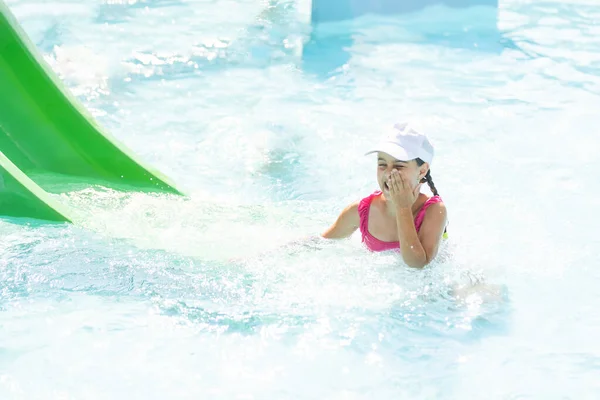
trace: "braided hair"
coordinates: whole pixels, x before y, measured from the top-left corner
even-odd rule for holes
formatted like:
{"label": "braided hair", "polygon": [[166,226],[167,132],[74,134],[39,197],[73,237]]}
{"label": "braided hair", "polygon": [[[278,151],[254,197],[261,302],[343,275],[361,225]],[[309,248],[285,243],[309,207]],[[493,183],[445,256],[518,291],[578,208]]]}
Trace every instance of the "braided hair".
{"label": "braided hair", "polygon": [[[439,194],[435,186],[431,176],[430,170],[428,170],[424,178],[422,178],[420,182],[423,183],[427,183],[430,189],[434,196],[438,196]],[[417,164],[419,167],[423,165],[424,161],[419,158],[416,159]],[[447,233],[446,227],[444,231],[444,237]]]}
{"label": "braided hair", "polygon": [[[431,176],[430,170],[428,170],[424,178],[422,178],[421,183],[427,183],[432,193],[436,196],[440,195],[439,194],[435,186]],[[423,165],[424,161],[419,158],[416,159],[417,164],[419,167]]]}

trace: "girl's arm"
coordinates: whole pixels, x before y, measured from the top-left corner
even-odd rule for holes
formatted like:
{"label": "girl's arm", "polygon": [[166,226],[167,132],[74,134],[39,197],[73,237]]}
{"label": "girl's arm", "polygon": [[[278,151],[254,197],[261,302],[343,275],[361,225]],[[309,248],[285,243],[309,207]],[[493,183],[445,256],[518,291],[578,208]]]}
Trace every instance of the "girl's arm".
{"label": "girl's arm", "polygon": [[401,244],[400,248],[402,256],[406,264],[415,268],[422,268],[428,264],[436,257],[446,224],[447,216],[447,212],[444,204],[440,202],[431,205],[427,208],[419,233],[417,233],[411,208],[407,207],[397,207],[397,221],[399,240]]}
{"label": "girl's arm", "polygon": [[350,236],[358,229],[360,222],[358,207],[359,202],[357,201],[347,206],[340,214],[334,223],[326,230],[321,235],[322,237],[328,239],[337,239],[346,238]]}
{"label": "girl's arm", "polygon": [[409,181],[401,172],[393,170],[388,182],[396,211],[397,228],[400,244],[400,250],[405,263],[411,267],[422,268],[434,259],[437,253],[446,223],[446,208],[442,202],[432,204],[426,211],[419,233],[416,232],[412,207],[420,191],[420,184],[412,188]]}
{"label": "girl's arm", "polygon": [[277,250],[299,250],[305,247],[314,248],[324,239],[339,239],[349,237],[357,229],[359,225],[358,202],[351,204],[344,209],[333,224],[324,232],[318,236],[309,236],[300,238],[287,243],[281,246],[277,247]]}

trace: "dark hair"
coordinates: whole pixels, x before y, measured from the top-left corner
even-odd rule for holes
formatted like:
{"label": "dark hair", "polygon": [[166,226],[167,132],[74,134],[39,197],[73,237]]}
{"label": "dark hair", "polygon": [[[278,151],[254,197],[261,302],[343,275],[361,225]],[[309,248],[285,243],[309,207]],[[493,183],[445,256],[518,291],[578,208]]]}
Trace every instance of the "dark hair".
{"label": "dark hair", "polygon": [[[424,178],[422,178],[421,183],[427,183],[430,189],[435,196],[438,196],[439,194],[435,186],[430,173],[430,170],[428,170]],[[424,161],[419,158],[416,159],[417,164],[419,167],[423,165]]]}
{"label": "dark hair", "polygon": [[[432,193],[436,196],[440,195],[439,194],[435,186],[430,173],[430,169],[429,168],[425,176],[421,181],[421,183],[427,183]],[[417,165],[420,167],[424,164],[424,161],[419,158],[416,158]],[[444,234],[448,233],[447,232],[447,228],[444,229]]]}

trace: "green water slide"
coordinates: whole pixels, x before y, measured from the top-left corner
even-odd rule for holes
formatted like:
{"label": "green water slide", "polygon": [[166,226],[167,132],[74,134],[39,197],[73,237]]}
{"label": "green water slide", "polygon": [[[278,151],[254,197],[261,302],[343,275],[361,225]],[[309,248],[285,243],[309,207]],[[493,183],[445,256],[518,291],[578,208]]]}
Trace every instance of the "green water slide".
{"label": "green water slide", "polygon": [[71,221],[68,208],[57,203],[36,177],[46,172],[67,177],[87,178],[148,190],[182,194],[169,179],[141,162],[132,153],[102,129],[89,113],[68,90],[44,60],[38,50],[31,42],[6,5],[0,0],[0,215],[38,218],[62,221]]}

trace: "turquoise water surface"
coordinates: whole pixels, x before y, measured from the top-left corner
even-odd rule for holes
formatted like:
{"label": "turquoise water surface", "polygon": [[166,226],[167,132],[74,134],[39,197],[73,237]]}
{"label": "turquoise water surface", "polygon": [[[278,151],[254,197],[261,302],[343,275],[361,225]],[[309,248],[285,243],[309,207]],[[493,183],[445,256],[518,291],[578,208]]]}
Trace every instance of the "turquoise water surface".
{"label": "turquoise water surface", "polygon": [[[600,166],[596,141],[600,118],[600,8],[594,0],[552,1],[501,0],[497,24],[491,10],[430,9],[408,16],[366,16],[355,21],[311,28],[306,1],[193,0],[42,1],[12,0],[6,2],[55,71],[98,121],[142,158],[177,182],[189,197],[118,192],[101,186],[79,187],[55,197],[76,209],[85,222],[76,226],[0,218],[0,399],[595,399],[600,397],[600,276],[597,227],[600,190],[596,184]],[[317,234],[331,224],[345,205],[376,190],[375,160],[362,154],[383,128],[408,117],[423,126],[437,148],[431,174],[449,210],[449,237],[437,261],[423,271],[406,268],[395,255],[368,253],[356,235],[347,241],[285,245],[296,239]]]}

